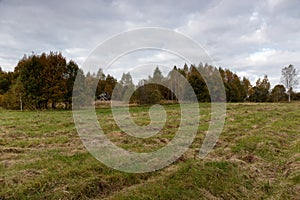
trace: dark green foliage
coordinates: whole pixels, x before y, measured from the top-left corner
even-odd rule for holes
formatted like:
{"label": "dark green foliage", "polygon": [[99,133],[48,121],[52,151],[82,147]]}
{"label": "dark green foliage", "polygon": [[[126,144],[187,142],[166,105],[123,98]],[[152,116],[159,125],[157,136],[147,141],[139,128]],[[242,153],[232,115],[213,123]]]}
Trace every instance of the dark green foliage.
{"label": "dark green foliage", "polygon": [[219,70],[221,75],[222,76],[225,88],[227,101],[230,102],[243,102],[246,98],[248,94],[248,90],[251,85],[248,79],[244,77],[242,81],[241,80],[238,76],[229,70],[228,69],[224,70],[220,68]]}
{"label": "dark green foliage", "polygon": [[198,101],[201,102],[208,102],[210,101],[209,94],[206,84],[202,77],[199,75],[194,75],[192,74],[189,78],[188,80],[194,91],[196,95]]}
{"label": "dark green foliage", "polygon": [[255,86],[251,89],[251,92],[249,97],[250,101],[257,102],[265,102],[269,99],[270,91],[270,83],[266,74],[264,77],[264,79],[258,79]]}
{"label": "dark green foliage", "polygon": [[159,103],[162,98],[162,96],[156,84],[147,84],[138,88],[135,92],[135,96],[137,103],[144,105],[145,104],[152,104]]}
{"label": "dark green foliage", "polygon": [[2,71],[2,69],[0,66],[0,95],[2,95],[8,91],[11,84],[13,80],[13,73],[9,72],[9,73]]}
{"label": "dark green foliage", "polygon": [[286,90],[284,86],[282,85],[277,85],[272,89],[271,96],[271,100],[274,102],[278,102],[287,100],[286,95],[287,97],[286,92]]}
{"label": "dark green foliage", "polygon": [[[75,62],[71,61],[67,63],[65,58],[59,53],[50,52],[49,56],[44,53],[41,55],[24,56],[19,62],[14,72],[15,77],[17,77],[11,85],[9,91],[7,92],[9,97],[4,99],[14,99],[27,109],[39,109],[56,108],[56,103],[64,102],[66,108],[69,108],[71,104],[71,99],[74,81],[76,77],[79,68]],[[9,108],[15,108],[16,105],[6,101],[5,100],[4,105]]]}
{"label": "dark green foliage", "polygon": [[[85,76],[74,61],[67,62],[65,58],[59,53],[50,52],[48,55],[44,53],[40,55],[25,56],[21,59],[13,72],[3,72],[0,66],[0,106],[12,109],[41,109],[56,108],[58,104],[63,105],[64,108],[70,109],[72,105],[72,100],[78,100],[79,104],[83,103],[84,98],[88,96],[94,96],[91,101],[96,100],[99,95],[103,93],[109,94],[113,100],[120,101],[128,101],[143,104],[148,104],[157,103],[161,100],[166,100],[171,102],[196,100],[191,98],[195,95],[199,102],[208,102],[212,101],[223,102],[242,102],[244,101],[261,102],[273,101],[271,102],[285,101],[288,97],[295,100],[300,100],[300,93],[294,93],[291,87],[287,91],[283,85],[277,85],[271,90],[269,81],[267,75],[262,79],[258,79],[255,86],[252,87],[250,81],[245,77],[241,78],[235,73],[227,69],[217,68],[207,64],[191,65],[190,67],[186,64],[181,68],[175,66],[165,78],[158,66],[154,69],[153,75],[148,77],[148,79],[140,80],[137,86],[134,85],[133,80],[130,73],[124,73],[119,81],[109,74],[105,75],[101,67],[97,74],[88,72]],[[299,82],[296,78],[297,70],[291,65],[282,70],[283,75],[286,87],[295,85]],[[77,85],[77,90],[73,95],[73,90],[74,82],[78,73],[80,73],[78,77],[81,83]],[[222,83],[226,94],[226,100],[223,94],[223,90]],[[221,75],[221,83],[219,78]],[[134,92],[138,87],[138,91]]]}

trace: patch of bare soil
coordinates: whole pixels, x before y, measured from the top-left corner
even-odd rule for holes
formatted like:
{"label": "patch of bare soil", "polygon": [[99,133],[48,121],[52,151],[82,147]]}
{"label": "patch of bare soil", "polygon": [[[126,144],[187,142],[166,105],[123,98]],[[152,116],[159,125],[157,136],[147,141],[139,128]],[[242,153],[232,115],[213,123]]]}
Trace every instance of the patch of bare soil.
{"label": "patch of bare soil", "polygon": [[1,154],[8,153],[15,153],[16,154],[23,153],[26,151],[22,148],[1,148],[0,146],[0,152]]}

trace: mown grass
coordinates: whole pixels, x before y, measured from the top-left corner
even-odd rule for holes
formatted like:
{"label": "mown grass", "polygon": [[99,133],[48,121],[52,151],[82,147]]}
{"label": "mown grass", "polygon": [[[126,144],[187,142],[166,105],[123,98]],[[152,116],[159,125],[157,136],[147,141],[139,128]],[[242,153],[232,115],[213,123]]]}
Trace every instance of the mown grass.
{"label": "mown grass", "polygon": [[[161,170],[149,173],[139,174],[133,174],[117,171],[107,167],[91,156],[84,147],[76,131],[71,111],[14,111],[0,110],[0,199],[219,199],[299,199],[300,193],[300,103],[263,103],[259,104],[241,103],[227,104],[226,122],[222,133],[213,151],[204,159],[198,159],[197,154],[210,122],[210,104],[199,104],[201,118],[197,136],[190,148],[180,159],[171,165]],[[98,120],[105,133],[117,145],[131,151],[144,152],[153,151],[166,145],[174,136],[179,126],[180,109],[178,105],[164,105],[168,117],[163,129],[156,135],[147,139],[139,139],[126,135],[115,123],[110,109],[102,108],[97,110]],[[140,125],[146,125],[151,121],[148,112],[150,107],[144,106],[130,107],[130,110],[135,122]]]}

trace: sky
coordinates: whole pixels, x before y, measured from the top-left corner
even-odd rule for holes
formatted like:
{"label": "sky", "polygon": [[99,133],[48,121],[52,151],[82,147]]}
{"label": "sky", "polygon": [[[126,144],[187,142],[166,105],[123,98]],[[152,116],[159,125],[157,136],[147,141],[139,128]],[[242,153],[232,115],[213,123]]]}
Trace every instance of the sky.
{"label": "sky", "polygon": [[[201,45],[210,57],[216,67],[227,68],[241,76],[246,76],[254,84],[259,77],[268,76],[272,86],[280,83],[281,69],[291,63],[300,71],[300,0],[247,0],[243,1],[229,0],[219,0],[203,1],[195,0],[179,1],[169,0],[165,1],[137,0],[89,0],[85,1],[57,0],[48,1],[30,0],[0,0],[0,65],[4,71],[12,71],[24,54],[31,55],[32,53],[39,54],[43,52],[61,52],[68,60],[72,59],[81,66],[97,46],[113,36],[123,32],[146,27],[158,27],[172,30],[191,38]],[[144,72],[144,70],[137,70],[137,66],[143,66],[148,63],[159,63],[163,66],[183,65],[183,60],[174,59],[174,55],[160,51],[144,51],[119,59],[111,69],[110,73],[118,78],[122,72],[133,70]]]}

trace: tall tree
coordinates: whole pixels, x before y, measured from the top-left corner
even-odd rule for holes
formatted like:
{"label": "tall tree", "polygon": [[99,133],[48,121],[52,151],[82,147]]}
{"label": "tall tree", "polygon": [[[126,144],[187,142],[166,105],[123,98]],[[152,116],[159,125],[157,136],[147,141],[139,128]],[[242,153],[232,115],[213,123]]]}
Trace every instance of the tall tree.
{"label": "tall tree", "polygon": [[293,88],[294,87],[299,84],[298,79],[298,72],[294,67],[294,66],[290,64],[288,67],[284,67],[282,70],[282,74],[281,81],[282,83],[285,87],[287,91],[288,96],[288,100],[290,103],[291,99],[291,96]]}
{"label": "tall tree", "polygon": [[50,55],[42,54],[40,57],[41,62],[43,67],[43,70],[41,76],[44,82],[44,84],[42,88],[42,98],[47,102],[45,103],[50,103],[52,108],[56,108],[56,104],[59,102],[63,102],[66,94],[68,93],[67,88],[67,78],[70,78],[68,72],[66,60],[62,55],[61,53],[56,53],[50,52]]}
{"label": "tall tree", "polygon": [[178,82],[179,78],[178,80],[179,73],[178,70],[176,66],[174,66],[174,68],[169,72],[167,77],[168,79],[168,85],[170,89],[167,91],[169,91],[169,95],[168,96],[170,100],[174,100],[176,99],[176,95],[175,95],[179,87],[177,86],[179,86]]}
{"label": "tall tree", "polygon": [[14,71],[15,76],[17,77],[13,84],[15,89],[11,91],[11,93],[22,98],[19,98],[27,109],[47,109],[50,104],[52,108],[55,108],[58,102],[65,102],[68,108],[71,103],[71,98],[73,89],[73,85],[78,71],[78,66],[71,60],[68,64],[65,59],[60,53],[56,53],[50,52],[48,55],[44,53],[40,55],[36,55],[34,54],[28,57],[24,56],[19,62],[17,66]]}
{"label": "tall tree", "polygon": [[241,102],[245,100],[248,95],[248,91],[250,86],[251,85],[249,80],[246,78],[244,76],[242,80],[238,77],[239,76],[228,69],[223,70],[222,68],[219,68],[219,71],[223,80],[225,88],[227,101],[232,102]]}
{"label": "tall tree", "polygon": [[80,108],[80,106],[85,106],[86,100],[88,95],[89,96],[90,96],[89,92],[87,89],[87,87],[84,72],[83,73],[82,69],[78,69],[76,79],[76,84],[72,83],[74,84],[73,88],[72,97],[72,107],[76,109]]}
{"label": "tall tree", "polygon": [[0,95],[3,94],[8,91],[9,88],[12,83],[12,78],[11,73],[6,72],[2,71],[2,69],[0,66]]}
{"label": "tall tree", "polygon": [[97,73],[96,78],[100,80],[105,80],[106,77],[102,69],[103,68],[99,68],[98,72]]}
{"label": "tall tree", "polygon": [[105,85],[104,92],[107,92],[111,97],[113,92],[113,91],[117,83],[117,81],[114,77],[109,74],[108,74],[105,80]]}
{"label": "tall tree", "polygon": [[266,102],[268,100],[270,87],[270,83],[266,74],[262,80],[259,78],[256,82],[256,86],[253,87],[252,90],[251,94],[249,98],[251,101],[258,102]]}
{"label": "tall tree", "polygon": [[271,95],[271,99],[272,97],[273,102],[278,102],[284,100],[286,91],[285,87],[282,85],[276,85],[272,90]]}
{"label": "tall tree", "polygon": [[245,77],[243,77],[242,83],[244,90],[245,95],[245,99],[249,97],[250,95],[250,91],[251,87],[252,87],[250,82],[249,79],[248,79]]}
{"label": "tall tree", "polygon": [[24,89],[24,102],[27,108],[32,109],[39,109],[46,108],[47,106],[47,100],[43,94],[45,92],[47,92],[42,88],[45,86],[44,81],[43,72],[43,68],[46,67],[42,64],[42,60],[37,55],[33,55],[27,58],[24,58],[24,60],[21,60],[15,70],[19,75],[19,79]]}
{"label": "tall tree", "polygon": [[[122,77],[121,78],[120,83],[118,84],[121,90],[122,90],[121,94],[121,98],[119,98],[120,99],[124,101],[129,101],[131,96],[133,93],[135,89],[135,87],[133,83],[132,77],[130,73],[130,72],[126,73],[123,73]],[[118,100],[118,96],[117,98]]]}
{"label": "tall tree", "polygon": [[159,67],[156,67],[153,73],[153,77],[152,78],[155,83],[161,83],[162,82],[164,77],[163,76],[161,70],[160,71]]}
{"label": "tall tree", "polygon": [[[188,74],[188,81],[191,86],[193,89],[198,101],[201,102],[208,102],[210,101],[210,97],[209,93],[208,88],[205,81],[197,68],[193,65],[191,65],[190,70],[190,71]],[[189,99],[188,98],[190,95],[190,91],[186,91],[188,92],[184,94],[185,98]]]}
{"label": "tall tree", "polygon": [[72,96],[74,84],[76,77],[78,73],[79,69],[78,65],[73,61],[69,61],[66,67],[66,71],[64,75],[64,78],[66,82],[66,88],[67,92],[65,94],[64,101],[65,101],[67,105],[66,106],[67,109],[71,108],[72,102]]}
{"label": "tall tree", "polygon": [[147,88],[148,91],[149,89],[149,88],[153,87],[153,88],[156,92],[160,93],[161,97],[164,94],[167,98],[168,91],[163,85],[163,83],[165,80],[164,76],[163,76],[161,71],[158,66],[157,66],[154,71],[152,77],[149,77],[149,80],[152,81],[151,87],[148,86],[143,88]]}

